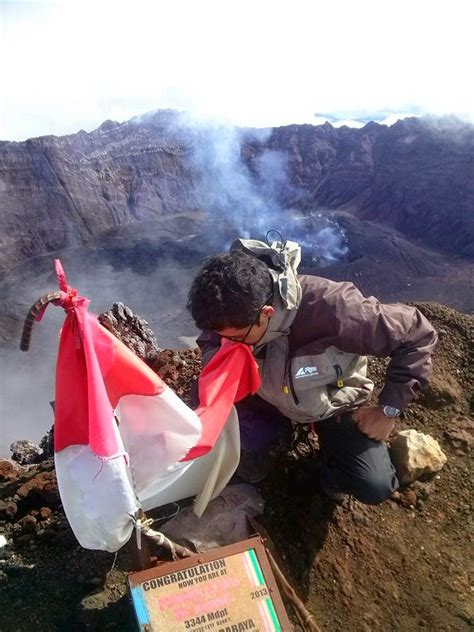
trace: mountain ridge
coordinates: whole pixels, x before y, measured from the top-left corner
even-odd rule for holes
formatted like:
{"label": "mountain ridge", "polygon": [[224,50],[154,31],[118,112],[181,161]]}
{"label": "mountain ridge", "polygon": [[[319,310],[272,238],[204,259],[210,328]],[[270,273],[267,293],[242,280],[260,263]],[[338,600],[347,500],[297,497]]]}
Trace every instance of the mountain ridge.
{"label": "mountain ridge", "polygon": [[[319,209],[348,212],[358,219],[374,221],[398,230],[408,238],[441,251],[469,257],[474,256],[474,127],[454,119],[405,119],[389,127],[370,122],[361,129],[345,127],[335,128],[329,123],[320,126],[294,125],[259,130],[237,129],[227,138],[225,128],[192,127],[180,114],[166,110],[120,123],[105,121],[97,130],[64,136],[44,136],[20,142],[0,141],[0,269],[4,270],[30,257],[88,242],[110,228],[155,219],[161,216],[197,210],[223,215],[240,202],[237,184],[242,177],[267,206],[293,207],[305,214]],[[213,174],[225,168],[225,180],[212,181]],[[222,194],[227,185],[237,188],[222,202]]]}

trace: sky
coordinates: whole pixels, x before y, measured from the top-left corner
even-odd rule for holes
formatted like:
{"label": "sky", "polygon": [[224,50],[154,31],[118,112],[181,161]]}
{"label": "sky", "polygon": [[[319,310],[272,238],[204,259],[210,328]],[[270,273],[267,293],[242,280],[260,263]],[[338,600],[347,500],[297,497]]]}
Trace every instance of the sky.
{"label": "sky", "polygon": [[65,0],[60,2],[0,0],[0,140],[20,140],[46,134],[62,134],[93,130],[107,119],[120,121],[160,108],[185,109],[199,119],[217,120],[243,126],[273,126],[294,123],[319,123],[328,119],[360,125],[360,118],[391,121],[410,114],[454,114],[474,122],[474,90],[472,78],[474,1],[470,0],[357,0],[306,1],[300,0],[188,0],[151,1]]}

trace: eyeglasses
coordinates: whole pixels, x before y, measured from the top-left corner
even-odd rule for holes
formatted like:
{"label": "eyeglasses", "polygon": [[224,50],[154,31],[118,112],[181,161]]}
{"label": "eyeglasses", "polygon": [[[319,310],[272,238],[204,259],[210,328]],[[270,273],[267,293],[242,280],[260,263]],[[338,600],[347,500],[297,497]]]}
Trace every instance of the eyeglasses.
{"label": "eyeglasses", "polygon": [[263,309],[273,297],[273,293],[266,298],[264,304],[260,308],[255,319],[251,324],[243,336],[220,336],[227,339],[233,342],[244,342],[249,335],[254,326],[257,325],[260,319],[260,316]]}

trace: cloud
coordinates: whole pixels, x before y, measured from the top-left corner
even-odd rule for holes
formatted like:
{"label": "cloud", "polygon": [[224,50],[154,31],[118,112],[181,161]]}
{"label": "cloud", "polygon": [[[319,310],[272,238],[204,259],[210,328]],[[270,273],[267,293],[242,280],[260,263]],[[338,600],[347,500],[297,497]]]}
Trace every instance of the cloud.
{"label": "cloud", "polygon": [[331,123],[332,126],[337,128],[339,127],[346,126],[356,128],[362,128],[365,124],[365,122],[352,118],[343,118],[323,116],[318,116],[316,115],[312,121],[314,125],[321,125],[327,122]]}
{"label": "cloud", "polygon": [[290,5],[284,3],[202,0],[196,3],[177,0],[173,2],[105,2],[2,3],[2,58],[10,61],[2,71],[0,138],[17,139],[48,133],[62,134],[96,127],[107,118],[123,120],[145,111],[166,107],[192,110],[196,116],[227,120],[241,126],[267,126],[314,121],[313,112],[320,111],[336,114],[355,110],[392,112],[405,111],[409,103],[423,113],[455,113],[474,118],[474,100],[470,84],[472,4],[469,0],[433,3],[422,3],[363,0],[357,3],[336,1],[323,6],[315,2],[296,0]]}

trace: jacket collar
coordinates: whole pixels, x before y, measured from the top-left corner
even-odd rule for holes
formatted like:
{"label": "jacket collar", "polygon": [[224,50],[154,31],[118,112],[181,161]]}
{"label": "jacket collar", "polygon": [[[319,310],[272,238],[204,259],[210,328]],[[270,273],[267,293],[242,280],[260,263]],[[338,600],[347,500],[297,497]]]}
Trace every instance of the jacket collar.
{"label": "jacket collar", "polygon": [[[281,275],[270,269],[271,274],[274,279],[273,301],[273,305],[275,312],[269,321],[268,327],[263,337],[255,346],[256,352],[264,345],[279,337],[288,335],[292,324],[296,316],[297,310],[301,302],[302,292],[296,273],[290,268],[286,270],[285,278],[282,280]],[[284,299],[281,295],[284,294]]]}

